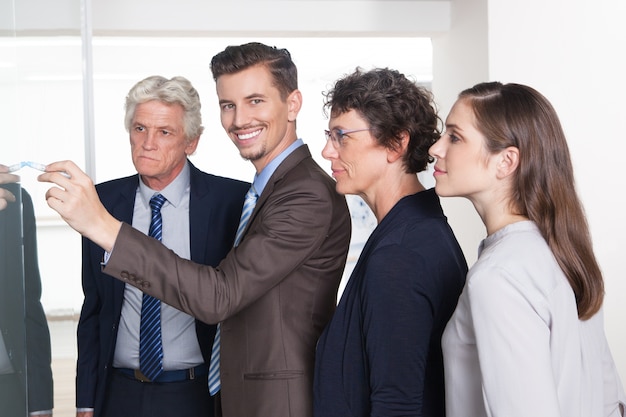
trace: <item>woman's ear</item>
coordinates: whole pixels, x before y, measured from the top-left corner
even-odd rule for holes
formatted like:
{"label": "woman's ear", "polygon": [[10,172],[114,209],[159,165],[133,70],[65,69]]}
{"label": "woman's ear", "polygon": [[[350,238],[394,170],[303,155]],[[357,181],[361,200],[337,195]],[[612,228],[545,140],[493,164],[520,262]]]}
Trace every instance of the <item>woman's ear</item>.
{"label": "woman's ear", "polygon": [[502,151],[500,154],[500,159],[497,166],[497,174],[498,178],[502,179],[509,176],[515,172],[519,165],[519,148],[511,146]]}
{"label": "woman's ear", "polygon": [[407,150],[410,137],[408,132],[405,131],[400,134],[400,142],[393,142],[393,147],[387,149],[387,160],[391,163],[396,161],[401,158],[405,154]]}

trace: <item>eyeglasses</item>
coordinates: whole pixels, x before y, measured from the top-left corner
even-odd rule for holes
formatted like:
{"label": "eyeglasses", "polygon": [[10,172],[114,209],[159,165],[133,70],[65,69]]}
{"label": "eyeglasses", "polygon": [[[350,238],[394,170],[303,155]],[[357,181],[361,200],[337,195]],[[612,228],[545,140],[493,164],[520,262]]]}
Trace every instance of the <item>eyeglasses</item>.
{"label": "eyeglasses", "polygon": [[339,129],[325,130],[325,136],[327,141],[330,140],[335,148],[342,147],[344,142],[345,136],[351,133],[353,133],[372,130],[369,128],[360,129],[346,130]]}

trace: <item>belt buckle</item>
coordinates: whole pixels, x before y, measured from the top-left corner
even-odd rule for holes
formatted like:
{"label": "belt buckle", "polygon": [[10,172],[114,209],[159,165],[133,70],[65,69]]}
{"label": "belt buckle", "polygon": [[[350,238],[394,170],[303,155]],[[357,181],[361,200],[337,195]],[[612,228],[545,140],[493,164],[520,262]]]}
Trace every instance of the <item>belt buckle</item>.
{"label": "belt buckle", "polygon": [[134,372],[134,378],[142,382],[152,382],[149,378],[144,375],[139,369],[135,369]]}

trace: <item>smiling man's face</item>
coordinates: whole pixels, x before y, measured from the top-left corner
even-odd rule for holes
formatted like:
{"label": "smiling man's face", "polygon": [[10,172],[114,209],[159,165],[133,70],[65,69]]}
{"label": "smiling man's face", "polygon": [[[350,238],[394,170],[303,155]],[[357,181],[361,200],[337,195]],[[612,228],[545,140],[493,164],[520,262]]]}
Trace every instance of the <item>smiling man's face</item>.
{"label": "smiling man's face", "polygon": [[271,74],[265,66],[257,65],[232,74],[225,74],[218,77],[216,85],[220,108],[220,116],[222,125],[229,136],[238,149],[242,157],[251,161],[259,172],[273,159],[297,139],[295,128],[295,120],[301,105],[301,95],[299,90],[294,90],[285,99],[281,98],[280,91],[274,85]]}

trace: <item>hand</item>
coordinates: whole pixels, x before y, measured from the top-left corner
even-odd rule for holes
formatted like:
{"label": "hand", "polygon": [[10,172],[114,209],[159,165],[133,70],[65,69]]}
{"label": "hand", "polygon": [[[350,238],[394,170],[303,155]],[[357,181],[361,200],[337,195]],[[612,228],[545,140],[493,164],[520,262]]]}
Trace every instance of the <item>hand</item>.
{"label": "hand", "polygon": [[93,417],[94,413],[93,411],[82,411],[78,412],[77,410],[76,417]]}
{"label": "hand", "polygon": [[[0,184],[4,184],[15,183],[20,181],[20,177],[18,175],[10,174],[7,166],[0,164]],[[16,202],[15,196],[11,192],[4,188],[0,186],[0,211],[4,210],[7,206],[9,202]]]}
{"label": "hand", "polygon": [[59,214],[68,225],[107,251],[111,251],[122,223],[110,215],[100,201],[91,179],[71,161],[54,162],[46,166],[46,172],[38,176],[39,182],[49,182],[59,186],[50,188],[45,194],[48,205]]}

